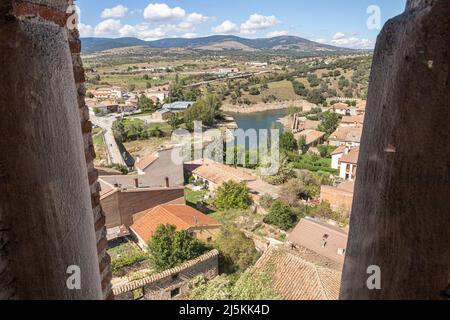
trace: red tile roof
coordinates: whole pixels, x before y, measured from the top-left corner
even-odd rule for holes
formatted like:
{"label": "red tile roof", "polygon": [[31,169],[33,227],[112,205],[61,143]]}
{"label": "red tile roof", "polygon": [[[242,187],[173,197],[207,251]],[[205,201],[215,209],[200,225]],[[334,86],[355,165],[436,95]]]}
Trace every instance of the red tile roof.
{"label": "red tile roof", "polygon": [[336,150],[331,153],[331,155],[336,155],[345,153],[346,147],[344,146],[339,146]]}
{"label": "red tile roof", "polygon": [[158,159],[158,155],[156,154],[150,154],[152,155],[148,155],[141,159],[140,160],[139,162],[135,164],[136,167],[141,170],[144,170],[152,164]]}
{"label": "red tile roof", "polygon": [[346,250],[348,236],[347,232],[339,228],[326,223],[321,222],[309,219],[302,219],[289,236],[288,241],[296,245],[304,247],[338,263],[343,264],[344,260],[344,254],[339,254],[338,250]]}
{"label": "red tile roof", "polygon": [[[293,251],[280,247],[270,247],[258,261],[252,271],[256,273],[260,272],[269,276],[271,280],[272,287],[280,297],[285,300],[337,300],[339,295],[342,272],[332,263],[324,263],[312,257],[317,257],[314,253],[310,253],[304,248],[298,251]],[[319,256],[319,260],[322,260]]]}
{"label": "red tile roof", "polygon": [[211,160],[205,160],[203,164],[199,167],[195,169],[192,173],[201,177],[218,185],[222,185],[224,182],[233,181],[238,183],[243,182],[255,181],[257,178],[239,169],[234,168]]}
{"label": "red tile roof", "polygon": [[[220,223],[214,219],[187,205],[168,204],[158,206],[148,211],[130,227],[143,241],[148,242],[151,238],[159,225],[174,225],[177,231],[187,230],[193,227],[206,226],[220,226]],[[141,215],[140,213],[136,215]]]}
{"label": "red tile roof", "polygon": [[351,107],[347,104],[343,103],[337,103],[332,106],[335,110],[346,110],[350,108]]}
{"label": "red tile roof", "polygon": [[334,140],[342,142],[360,142],[362,133],[362,128],[360,127],[355,128],[351,127],[338,127],[336,131],[331,134],[329,138],[330,140]]}
{"label": "red tile roof", "polygon": [[345,163],[356,164],[358,163],[359,155],[359,147],[358,147],[351,150],[350,150],[348,154],[346,154],[339,159],[339,163]]}
{"label": "red tile roof", "polygon": [[364,122],[364,116],[362,115],[358,115],[360,116],[344,116],[342,119],[342,123],[349,124],[357,123],[358,124],[363,124]]}

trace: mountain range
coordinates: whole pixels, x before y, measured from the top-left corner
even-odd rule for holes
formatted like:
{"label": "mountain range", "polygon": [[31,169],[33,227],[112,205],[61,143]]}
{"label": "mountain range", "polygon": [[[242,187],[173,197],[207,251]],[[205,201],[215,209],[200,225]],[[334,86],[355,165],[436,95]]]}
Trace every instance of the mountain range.
{"label": "mountain range", "polygon": [[81,38],[84,55],[111,49],[122,48],[137,46],[143,46],[158,49],[179,49],[194,50],[225,51],[229,50],[238,51],[284,51],[301,53],[330,52],[348,53],[359,52],[360,50],[350,49],[323,44],[295,36],[283,36],[268,38],[248,39],[230,35],[217,35],[199,38],[169,38],[152,41],[146,41],[136,38],[129,37],[125,38]]}

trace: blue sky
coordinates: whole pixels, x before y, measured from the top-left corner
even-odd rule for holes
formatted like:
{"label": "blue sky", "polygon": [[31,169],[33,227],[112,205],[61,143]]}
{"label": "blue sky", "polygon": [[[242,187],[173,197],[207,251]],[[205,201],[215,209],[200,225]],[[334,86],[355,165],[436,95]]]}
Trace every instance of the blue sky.
{"label": "blue sky", "polygon": [[80,10],[80,23],[79,28],[82,36],[109,37],[119,37],[130,36],[148,40],[172,37],[197,37],[218,34],[232,34],[248,38],[267,37],[281,35],[294,35],[320,42],[340,46],[358,48],[372,48],[382,25],[389,19],[401,13],[405,6],[406,0],[246,0],[162,0],[158,1],[140,0],[78,0],[77,4]]}

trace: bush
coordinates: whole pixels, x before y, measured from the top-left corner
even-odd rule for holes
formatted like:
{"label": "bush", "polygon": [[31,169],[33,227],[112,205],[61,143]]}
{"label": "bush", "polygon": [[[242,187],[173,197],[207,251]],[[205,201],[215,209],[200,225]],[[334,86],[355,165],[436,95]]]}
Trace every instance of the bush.
{"label": "bush", "polygon": [[199,241],[188,236],[186,231],[177,232],[175,226],[171,225],[159,225],[156,230],[148,245],[149,259],[153,269],[157,272],[160,272],[174,267],[190,260],[197,258],[208,250],[207,246]]}
{"label": "bush", "polygon": [[217,191],[215,196],[214,203],[217,208],[221,210],[238,209],[245,209],[249,208],[252,202],[249,193],[248,189],[245,183],[238,183],[233,181],[229,181],[224,183]]}
{"label": "bush", "polygon": [[265,217],[264,222],[278,227],[286,231],[294,227],[294,226],[297,221],[297,216],[293,212],[289,206],[280,200],[276,200],[273,204],[270,210],[268,215]]}
{"label": "bush", "polygon": [[231,226],[222,228],[221,232],[215,243],[215,247],[220,251],[220,271],[226,273],[231,273],[244,271],[255,263],[258,259],[259,255],[252,240],[246,237],[246,235],[235,226]]}

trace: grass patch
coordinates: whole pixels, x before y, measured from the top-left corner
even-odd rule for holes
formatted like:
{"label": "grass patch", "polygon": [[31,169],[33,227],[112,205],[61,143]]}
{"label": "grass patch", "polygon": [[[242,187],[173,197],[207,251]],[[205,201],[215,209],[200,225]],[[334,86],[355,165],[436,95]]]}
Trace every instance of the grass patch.
{"label": "grass patch", "polygon": [[133,264],[144,261],[148,259],[148,255],[144,252],[139,249],[133,242],[127,242],[123,244],[108,250],[108,254],[110,255],[111,259],[112,272],[114,276],[119,276],[122,268],[133,265]]}
{"label": "grass patch", "polygon": [[193,190],[189,188],[185,188],[185,197],[187,204],[194,206],[199,202],[202,202],[207,192],[208,191],[203,190],[197,191],[193,191]]}
{"label": "grass patch", "polygon": [[329,158],[323,158],[317,155],[309,154],[305,154],[297,157],[293,162],[293,168],[303,170],[308,170],[314,172],[327,172],[335,175],[339,174],[337,170],[331,168],[331,164],[332,160]]}

